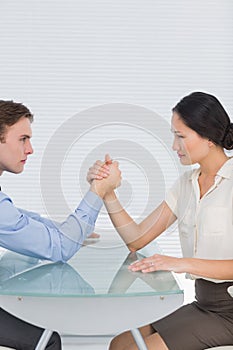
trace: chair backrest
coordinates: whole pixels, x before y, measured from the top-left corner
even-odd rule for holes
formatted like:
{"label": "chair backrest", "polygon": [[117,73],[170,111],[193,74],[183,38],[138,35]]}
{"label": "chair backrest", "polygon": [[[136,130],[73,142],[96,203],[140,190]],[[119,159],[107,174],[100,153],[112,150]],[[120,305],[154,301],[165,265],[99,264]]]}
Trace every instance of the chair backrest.
{"label": "chair backrest", "polygon": [[233,350],[233,346],[218,346],[220,347],[215,347],[207,349],[205,350]]}
{"label": "chair backrest", "polygon": [[232,298],[233,296],[233,285],[229,287],[228,288],[228,292],[231,296]]}

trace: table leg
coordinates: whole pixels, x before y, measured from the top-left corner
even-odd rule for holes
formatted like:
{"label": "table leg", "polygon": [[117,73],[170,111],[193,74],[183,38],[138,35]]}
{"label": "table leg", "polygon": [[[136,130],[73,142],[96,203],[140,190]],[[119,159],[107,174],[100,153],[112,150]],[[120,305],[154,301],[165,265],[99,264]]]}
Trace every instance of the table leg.
{"label": "table leg", "polygon": [[53,332],[54,331],[48,330],[50,329],[45,329],[35,349],[36,350],[43,350],[45,349],[50,338]]}
{"label": "table leg", "polygon": [[139,350],[148,350],[148,349],[140,332],[138,329],[131,329],[131,332],[134,339]]}

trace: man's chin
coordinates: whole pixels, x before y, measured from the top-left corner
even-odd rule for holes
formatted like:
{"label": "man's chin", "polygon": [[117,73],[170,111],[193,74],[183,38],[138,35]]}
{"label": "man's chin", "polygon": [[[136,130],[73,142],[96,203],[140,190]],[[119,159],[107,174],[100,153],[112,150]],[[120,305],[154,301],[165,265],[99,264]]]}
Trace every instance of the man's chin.
{"label": "man's chin", "polygon": [[19,168],[21,169],[6,169],[5,171],[15,174],[19,174],[23,172],[24,168]]}

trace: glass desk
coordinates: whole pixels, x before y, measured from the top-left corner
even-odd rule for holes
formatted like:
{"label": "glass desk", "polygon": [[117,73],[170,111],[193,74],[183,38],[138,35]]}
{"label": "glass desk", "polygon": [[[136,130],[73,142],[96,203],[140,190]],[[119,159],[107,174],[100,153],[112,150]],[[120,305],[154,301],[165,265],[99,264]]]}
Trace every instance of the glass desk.
{"label": "glass desk", "polygon": [[0,305],[8,311],[23,319],[49,329],[54,329],[63,335],[89,336],[114,335],[125,330],[136,328],[153,321],[173,311],[183,303],[183,292],[180,288],[173,274],[169,272],[157,272],[148,274],[128,271],[128,265],[132,262],[145,256],[149,256],[158,251],[158,246],[154,244],[147,247],[136,253],[130,253],[120,239],[105,234],[98,240],[91,240],[66,264],[43,261],[6,251],[2,256],[0,262]]}

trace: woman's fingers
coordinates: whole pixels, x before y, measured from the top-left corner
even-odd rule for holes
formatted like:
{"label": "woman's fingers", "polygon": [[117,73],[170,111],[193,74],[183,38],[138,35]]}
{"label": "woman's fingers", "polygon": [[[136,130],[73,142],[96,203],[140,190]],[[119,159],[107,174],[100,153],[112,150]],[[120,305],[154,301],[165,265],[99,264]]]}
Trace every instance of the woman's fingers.
{"label": "woman's fingers", "polygon": [[110,172],[109,166],[106,163],[99,160],[97,160],[92,167],[89,168],[87,175],[87,180],[90,184],[94,179],[100,180],[104,178],[108,177],[108,176]]}
{"label": "woman's fingers", "polygon": [[134,271],[150,272],[155,271],[157,270],[156,265],[154,261],[153,257],[149,257],[151,258],[146,258],[139,261],[137,261],[131,264],[129,267],[130,270],[136,272]]}

